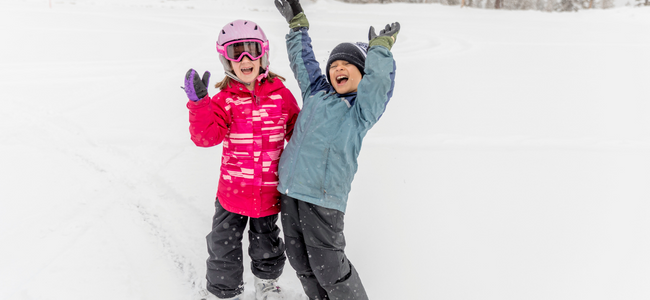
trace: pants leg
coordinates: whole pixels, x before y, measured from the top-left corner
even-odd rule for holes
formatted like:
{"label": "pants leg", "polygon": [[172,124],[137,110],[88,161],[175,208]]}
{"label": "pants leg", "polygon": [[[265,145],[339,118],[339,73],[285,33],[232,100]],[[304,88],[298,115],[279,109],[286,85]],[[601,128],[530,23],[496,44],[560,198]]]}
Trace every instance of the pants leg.
{"label": "pants leg", "polygon": [[207,273],[206,275],[208,291],[220,298],[228,298],[243,293],[243,282],[242,235],[248,221],[248,217],[230,212],[226,210],[222,207],[217,199],[215,206],[215,213],[213,218],[212,229],[206,238],[209,257],[207,260]]}
{"label": "pants leg", "polygon": [[[343,234],[344,222],[344,213],[337,210],[325,208],[284,196],[282,200],[282,210],[283,225],[287,243],[287,254],[300,279],[303,283],[303,287],[310,299],[353,300],[368,300],[367,295],[357,272],[344,253],[345,243],[345,238]],[[285,212],[285,202],[291,203]],[[286,226],[290,226],[292,230],[287,233]]]}
{"label": "pants leg", "polygon": [[251,266],[252,273],[257,277],[263,279],[274,279],[279,278],[282,273],[286,259],[285,252],[285,246],[283,240],[279,237],[280,229],[276,224],[278,220],[278,214],[260,218],[250,218],[249,236],[250,244],[248,251],[252,261]]}
{"label": "pants leg", "polygon": [[322,207],[301,201],[299,204],[304,234],[310,261],[319,284],[327,291],[329,299],[334,300],[369,300],[357,271],[345,255],[344,250],[346,244],[343,232],[344,226],[344,213],[337,210]]}
{"label": "pants leg", "polygon": [[326,292],[320,285],[311,267],[307,250],[306,243],[305,243],[299,218],[298,205],[299,200],[289,197],[285,195],[281,195],[281,218],[286,245],[286,254],[300,281],[307,296],[312,300],[322,300],[329,299]]}

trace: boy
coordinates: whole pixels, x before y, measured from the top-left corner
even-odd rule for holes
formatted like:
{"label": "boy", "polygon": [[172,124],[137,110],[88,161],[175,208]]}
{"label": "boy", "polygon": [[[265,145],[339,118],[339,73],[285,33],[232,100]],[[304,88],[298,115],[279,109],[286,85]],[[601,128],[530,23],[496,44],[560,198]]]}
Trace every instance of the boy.
{"label": "boy", "polygon": [[333,49],[326,65],[327,76],[322,74],[313,52],[308,31],[309,25],[298,0],[275,0],[275,5],[290,25],[291,31],[286,37],[291,67],[298,82],[303,96],[303,107],[294,127],[294,132],[280,159],[278,189],[281,193],[281,217],[289,261],[300,279],[305,292],[310,299],[369,299],[357,272],[344,253],[345,243],[343,232],[345,211],[352,180],[357,169],[357,159],[363,138],[369,129],[378,121],[392,95],[394,85],[395,65],[390,50],[400,29],[398,22],[389,25],[377,35],[374,28],[370,26],[369,43],[341,43]]}

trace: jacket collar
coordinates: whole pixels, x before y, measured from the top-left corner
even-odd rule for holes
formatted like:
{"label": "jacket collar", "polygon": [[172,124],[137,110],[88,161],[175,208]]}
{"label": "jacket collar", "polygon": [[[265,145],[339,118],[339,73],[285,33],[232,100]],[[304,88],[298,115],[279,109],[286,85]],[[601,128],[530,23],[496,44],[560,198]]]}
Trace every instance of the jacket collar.
{"label": "jacket collar", "polygon": [[249,91],[247,87],[237,79],[233,80],[230,85],[225,87],[223,90],[234,94],[238,94],[242,95],[244,94],[251,95],[249,94],[258,95],[264,95],[275,92],[285,87],[281,80],[279,78],[275,78],[272,83],[266,78],[261,79],[261,80],[254,83],[254,91]]}
{"label": "jacket collar", "polygon": [[357,95],[357,91],[349,93],[343,94],[336,94],[341,98],[345,98],[343,99],[347,100],[350,105],[350,106],[354,105]]}

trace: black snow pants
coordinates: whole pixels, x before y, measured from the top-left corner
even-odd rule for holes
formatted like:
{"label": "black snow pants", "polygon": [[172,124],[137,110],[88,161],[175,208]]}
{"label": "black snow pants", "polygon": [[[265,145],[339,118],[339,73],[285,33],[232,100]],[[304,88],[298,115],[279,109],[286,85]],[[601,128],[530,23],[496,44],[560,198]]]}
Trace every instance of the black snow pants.
{"label": "black snow pants", "polygon": [[344,224],[344,212],[318,206],[281,194],[281,218],[287,249],[286,249],[290,264],[294,268],[306,294],[312,300],[367,300],[368,297],[357,272],[344,253],[345,241],[343,232]]}
{"label": "black snow pants", "polygon": [[278,214],[260,218],[252,218],[227,211],[222,207],[217,199],[215,205],[216,209],[214,214],[211,232],[206,237],[209,256],[207,260],[207,287],[208,291],[220,298],[228,298],[233,297],[243,292],[243,273],[244,269],[242,244],[243,232],[250,218],[250,224],[248,233],[250,243],[248,251],[251,261],[252,273],[257,277],[263,279],[278,279],[282,273],[286,258],[284,253],[285,245],[279,236],[280,230],[277,224]]}

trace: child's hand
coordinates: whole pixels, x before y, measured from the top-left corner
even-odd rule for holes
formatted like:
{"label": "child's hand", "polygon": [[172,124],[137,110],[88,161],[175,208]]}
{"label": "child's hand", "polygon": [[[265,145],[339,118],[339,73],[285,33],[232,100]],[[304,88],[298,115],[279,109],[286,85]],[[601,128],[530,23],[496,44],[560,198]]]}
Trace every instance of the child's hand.
{"label": "child's hand", "polygon": [[203,74],[203,79],[201,79],[194,69],[189,69],[185,76],[184,85],[184,89],[187,95],[190,100],[195,102],[200,100],[204,98],[207,94],[207,87],[209,83],[210,73],[211,72],[207,71]]}
{"label": "child's hand", "polygon": [[275,0],[275,6],[279,11],[285,18],[290,25],[290,28],[303,27],[309,27],[309,25],[303,10],[298,0]]}
{"label": "child's hand", "polygon": [[[400,30],[400,24],[397,22],[385,25],[385,28],[380,31],[379,35],[377,35],[373,26],[370,27],[369,34],[369,47],[376,45],[380,45],[384,46],[390,50],[395,42],[398,34]],[[392,39],[387,39],[388,36]]]}

